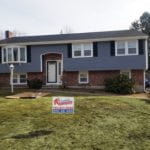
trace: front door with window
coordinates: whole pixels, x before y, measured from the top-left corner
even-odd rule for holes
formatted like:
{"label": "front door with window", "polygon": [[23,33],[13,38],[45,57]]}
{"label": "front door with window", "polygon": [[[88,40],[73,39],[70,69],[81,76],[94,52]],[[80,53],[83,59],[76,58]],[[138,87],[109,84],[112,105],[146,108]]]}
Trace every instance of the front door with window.
{"label": "front door with window", "polygon": [[47,63],[47,83],[57,83],[57,61],[50,61],[48,62]]}

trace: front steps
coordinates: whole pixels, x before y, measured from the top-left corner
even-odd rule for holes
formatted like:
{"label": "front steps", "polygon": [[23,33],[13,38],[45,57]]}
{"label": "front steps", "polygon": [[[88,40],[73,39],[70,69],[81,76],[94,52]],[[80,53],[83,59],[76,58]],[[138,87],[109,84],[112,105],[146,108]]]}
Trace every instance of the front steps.
{"label": "front steps", "polygon": [[61,87],[61,85],[44,85],[43,84],[42,89],[57,89]]}

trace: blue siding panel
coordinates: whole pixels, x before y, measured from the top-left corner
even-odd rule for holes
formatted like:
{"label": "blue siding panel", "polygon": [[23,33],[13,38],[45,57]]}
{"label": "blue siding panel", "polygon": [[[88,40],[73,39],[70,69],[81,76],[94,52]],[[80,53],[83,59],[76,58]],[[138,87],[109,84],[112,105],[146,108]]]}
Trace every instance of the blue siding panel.
{"label": "blue siding panel", "polygon": [[[96,70],[111,70],[130,69],[143,69],[143,71],[146,67],[145,56],[145,52],[144,55],[130,56],[111,56],[110,49],[110,42],[99,42],[98,45],[98,57],[86,58],[68,58],[67,44],[55,45],[43,45],[31,46],[31,55],[32,59],[31,63],[22,64],[18,65],[15,66],[15,72],[19,73],[20,72],[40,72],[41,70],[41,62],[40,58],[41,54],[48,53],[48,52],[57,53],[62,53],[63,55],[63,63],[64,67],[63,67],[65,71],[77,71]],[[0,64],[0,73],[5,73],[9,72],[9,66],[6,64]]]}

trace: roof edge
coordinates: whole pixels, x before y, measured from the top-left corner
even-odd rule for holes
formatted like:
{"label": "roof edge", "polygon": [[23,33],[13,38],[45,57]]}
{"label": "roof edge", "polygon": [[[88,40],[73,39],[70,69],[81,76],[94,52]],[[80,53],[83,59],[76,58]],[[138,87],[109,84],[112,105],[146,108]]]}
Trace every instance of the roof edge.
{"label": "roof edge", "polygon": [[103,42],[107,41],[120,40],[125,40],[130,39],[128,40],[132,39],[130,40],[135,39],[148,39],[149,36],[145,34],[146,35],[135,36],[131,37],[133,36],[126,37],[122,37],[108,38],[98,38],[88,39],[72,40],[68,40],[54,41],[50,41],[34,42],[24,42],[20,43],[22,42],[18,43],[20,42],[16,43],[8,43],[0,44],[0,46],[13,45],[41,45],[56,44],[65,44],[70,43],[85,42],[100,42],[105,41]]}

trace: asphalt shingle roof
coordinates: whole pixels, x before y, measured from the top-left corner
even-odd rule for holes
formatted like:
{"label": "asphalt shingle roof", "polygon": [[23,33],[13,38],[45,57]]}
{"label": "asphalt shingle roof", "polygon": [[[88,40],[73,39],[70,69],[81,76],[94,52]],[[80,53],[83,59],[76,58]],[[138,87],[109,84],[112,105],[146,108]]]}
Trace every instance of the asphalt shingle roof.
{"label": "asphalt shingle roof", "polygon": [[145,36],[147,35],[143,33],[138,31],[132,30],[122,30],[118,31],[113,31],[97,32],[80,33],[63,34],[49,35],[32,36],[26,36],[14,37],[7,39],[2,40],[1,39],[0,44],[19,43],[35,42],[39,42],[56,41],[60,41],[73,40],[77,40],[92,39],[109,38],[124,37],[128,37],[141,36]]}

